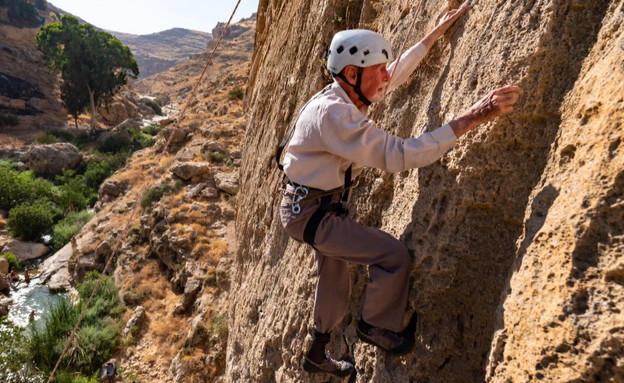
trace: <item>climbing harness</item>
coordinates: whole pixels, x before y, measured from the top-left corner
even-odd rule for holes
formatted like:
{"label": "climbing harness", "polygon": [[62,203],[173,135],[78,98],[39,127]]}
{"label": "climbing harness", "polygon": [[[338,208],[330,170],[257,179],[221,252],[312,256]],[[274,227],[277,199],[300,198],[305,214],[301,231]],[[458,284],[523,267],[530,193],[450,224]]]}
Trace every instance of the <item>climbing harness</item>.
{"label": "climbing harness", "polygon": [[[72,330],[56,363],[46,383],[51,383],[69,347],[76,335],[76,333],[96,293],[100,286],[107,269],[108,269],[121,246],[122,241],[127,237],[130,225],[140,205],[138,203],[133,210],[113,248],[88,300],[80,315],[76,324]],[[184,108],[177,121],[182,121],[182,120],[192,100],[195,96],[201,82],[209,66],[227,31],[242,0],[238,0],[236,5],[228,21],[225,26],[217,43],[214,47],[212,53],[207,61],[203,71],[186,103]],[[164,147],[163,152],[167,152],[172,140],[175,135],[173,130],[168,138]],[[139,194],[141,200],[145,195],[148,189],[152,186],[152,182],[147,182]],[[152,175],[157,171],[154,168]]]}
{"label": "climbing harness", "polygon": [[[313,245],[313,240],[321,220],[328,212],[333,212],[341,216],[347,216],[348,210],[343,206],[348,202],[349,194],[349,190],[353,187],[352,176],[352,166],[349,166],[345,173],[345,179],[343,187],[341,187],[325,191],[298,184],[288,180],[284,173],[284,183],[290,184],[294,190],[288,190],[285,186],[280,191],[292,195],[291,211],[295,214],[301,214],[301,202],[320,199],[320,205],[309,220],[304,231],[304,242]],[[332,85],[328,85],[322,90],[313,96],[300,110],[289,130],[282,140],[275,152],[274,158],[280,171],[284,172],[281,160],[282,155],[286,147],[292,138],[296,124],[307,106],[313,101],[325,93]],[[340,202],[332,203],[333,196],[340,193],[341,195]]]}

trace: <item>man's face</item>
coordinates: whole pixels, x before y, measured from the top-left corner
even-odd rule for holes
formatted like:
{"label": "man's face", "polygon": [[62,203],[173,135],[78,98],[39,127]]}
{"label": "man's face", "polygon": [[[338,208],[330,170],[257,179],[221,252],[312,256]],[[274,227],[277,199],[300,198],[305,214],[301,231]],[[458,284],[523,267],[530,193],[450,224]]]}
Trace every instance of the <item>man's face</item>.
{"label": "man's face", "polygon": [[[391,77],[386,67],[386,63],[380,64],[364,68],[362,75],[361,88],[362,92],[367,99],[373,103],[382,101],[385,95],[385,90]],[[355,84],[357,80],[358,67],[352,66],[348,66],[345,70],[344,74],[351,84]]]}
{"label": "man's face", "polygon": [[380,64],[364,68],[362,76],[362,82],[361,89],[364,96],[374,103],[382,101],[385,95],[385,89],[390,79],[390,75],[386,67],[385,63]]}

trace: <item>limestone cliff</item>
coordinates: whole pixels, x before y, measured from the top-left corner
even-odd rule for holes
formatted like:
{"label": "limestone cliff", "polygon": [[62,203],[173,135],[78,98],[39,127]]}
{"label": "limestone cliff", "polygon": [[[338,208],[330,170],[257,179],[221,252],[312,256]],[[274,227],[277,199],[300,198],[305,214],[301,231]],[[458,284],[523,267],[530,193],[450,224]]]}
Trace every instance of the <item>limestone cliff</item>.
{"label": "limestone cliff", "polygon": [[[442,159],[429,167],[391,175],[372,169],[362,174],[350,208],[361,223],[382,228],[404,241],[414,254],[409,309],[420,312],[416,350],[405,357],[391,357],[357,341],[354,329],[367,277],[366,268],[353,266],[351,311],[344,321],[344,331],[335,330],[331,347],[335,356],[350,354],[356,361],[359,382],[614,382],[624,380],[624,301],[623,224],[624,154],[622,150],[624,25],[623,0],[526,0],[510,2],[476,0],[462,21],[438,42],[412,77],[370,113],[380,126],[397,136],[414,136],[442,125],[494,87],[518,83],[525,91],[514,113],[469,133]],[[261,0],[257,21],[256,44],[247,96],[249,122],[244,146],[237,224],[239,239],[230,311],[226,375],[230,382],[311,382],[336,380],[305,375],[298,365],[311,321],[315,276],[312,249],[287,239],[277,215],[281,174],[275,168],[271,155],[303,103],[328,81],[323,68],[326,50],[333,34],[340,29],[362,27],[378,30],[398,49],[404,40],[416,44],[448,7],[457,7],[459,2],[435,0],[425,2],[370,0]],[[413,34],[407,35],[412,20],[417,19]]]}

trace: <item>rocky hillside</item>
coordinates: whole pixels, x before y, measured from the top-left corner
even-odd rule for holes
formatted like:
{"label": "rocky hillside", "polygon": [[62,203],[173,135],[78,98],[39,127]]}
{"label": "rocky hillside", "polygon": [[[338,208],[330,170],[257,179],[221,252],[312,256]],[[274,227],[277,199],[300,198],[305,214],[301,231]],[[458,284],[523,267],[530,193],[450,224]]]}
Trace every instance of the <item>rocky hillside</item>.
{"label": "rocky hillside", "polygon": [[[220,22],[212,31],[213,38],[208,42],[207,49],[191,56],[188,60],[163,72],[137,82],[134,87],[141,92],[164,98],[170,98],[173,102],[181,103],[187,99],[194,84],[204,68],[206,63],[222,33],[224,24]],[[243,62],[249,62],[253,53],[256,16],[252,14],[250,18],[240,20],[239,22],[230,26],[214,58],[213,64],[207,72],[205,81],[209,82],[217,80],[225,73],[231,76],[234,71],[230,70]],[[244,80],[239,75],[237,81]],[[246,82],[246,73],[244,78]]]}
{"label": "rocky hillside", "polygon": [[[35,45],[35,37],[40,27],[23,27],[11,24],[12,20],[6,18],[6,8],[0,8],[0,114],[16,116],[17,120],[15,125],[0,126],[0,146],[9,143],[19,146],[21,138],[34,130],[44,131],[56,129],[65,125],[66,116],[62,109],[60,98],[60,90],[57,76],[49,71],[41,53],[37,49]],[[45,15],[45,10],[40,12]]]}
{"label": "rocky hillside", "polygon": [[110,33],[116,37],[124,44],[130,48],[139,66],[140,73],[140,77],[143,78],[162,72],[177,64],[187,61],[190,56],[206,49],[208,42],[213,38],[211,34],[202,32],[189,30],[181,28],[174,28],[168,30],[146,35],[136,35],[110,31]]}
{"label": "rocky hillside", "polygon": [[[255,25],[253,19],[232,26],[245,33],[229,35],[223,49],[215,59],[182,121],[161,120],[162,130],[155,146],[135,153],[125,168],[121,169],[101,186],[95,216],[70,243],[49,260],[44,278],[50,284],[67,286],[79,282],[90,269],[101,270],[124,231],[129,234],[121,243],[111,269],[124,301],[129,308],[124,317],[131,322],[123,339],[123,345],[116,357],[123,370],[122,377],[125,381],[196,382],[222,381],[225,368],[232,261],[235,253],[234,223],[239,189],[239,171],[242,139],[246,128],[243,110],[243,97],[250,67]],[[139,82],[139,87],[160,99],[168,99],[181,110],[188,99],[210,52],[206,51],[164,73]],[[158,82],[159,78],[177,78],[177,88]],[[173,134],[169,150],[164,150],[169,134]]]}
{"label": "rocky hillside", "polygon": [[[525,91],[515,112],[464,136],[445,157],[427,168],[392,175],[371,169],[361,176],[350,208],[358,221],[387,231],[404,241],[414,254],[408,309],[420,312],[416,350],[404,357],[391,357],[357,340],[354,327],[367,279],[366,268],[352,266],[352,302],[342,330],[335,330],[331,347],[334,355],[352,355],[358,368],[357,382],[615,382],[624,381],[624,193],[623,108],[624,2],[620,0],[542,0],[514,2],[475,1],[464,19],[435,45],[415,74],[370,114],[386,131],[402,136],[413,136],[443,125],[495,86],[518,83]],[[377,30],[389,38],[396,50],[406,38],[411,45],[419,40],[448,7],[458,7],[459,1],[426,1],[419,10],[407,1],[295,0],[261,0],[258,14],[256,44],[247,95],[248,125],[244,146],[237,220],[238,249],[232,285],[226,369],[228,382],[333,382],[337,379],[305,375],[299,365],[311,319],[315,279],[312,249],[287,239],[277,216],[281,175],[272,161],[272,154],[302,104],[328,81],[322,64],[333,33],[344,28],[364,27]],[[408,36],[409,24],[416,18],[414,32]]]}

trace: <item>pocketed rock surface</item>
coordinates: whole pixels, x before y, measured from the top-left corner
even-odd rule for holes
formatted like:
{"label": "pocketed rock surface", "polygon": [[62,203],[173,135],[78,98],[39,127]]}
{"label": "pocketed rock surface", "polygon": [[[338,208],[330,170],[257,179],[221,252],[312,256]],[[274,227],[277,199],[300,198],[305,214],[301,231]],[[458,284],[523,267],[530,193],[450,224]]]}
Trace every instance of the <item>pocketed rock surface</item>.
{"label": "pocketed rock surface", "polygon": [[[334,331],[330,347],[334,356],[351,355],[358,368],[357,382],[615,382],[624,380],[624,265],[623,261],[624,197],[623,107],[624,1],[542,0],[511,2],[485,0],[474,3],[464,18],[438,41],[409,81],[390,95],[369,114],[383,129],[403,137],[415,136],[443,125],[495,87],[514,83],[525,89],[514,113],[464,135],[449,153],[430,167],[394,174],[369,169],[362,176],[349,205],[354,217],[364,224],[380,228],[403,240],[414,254],[408,310],[420,313],[415,351],[403,357],[391,357],[357,340],[354,329],[368,276],[365,267],[352,266],[352,301],[342,326]],[[333,33],[346,28],[372,28],[387,37],[397,51],[406,39],[406,47],[419,41],[448,7],[458,7],[458,1],[398,1],[296,0],[292,1],[260,0],[256,44],[247,94],[248,122],[243,153],[237,221],[238,247],[230,296],[226,376],[228,382],[338,382],[334,377],[305,375],[299,365],[312,323],[315,271],[312,249],[287,239],[278,217],[281,177],[272,160],[273,152],[305,101],[326,84],[325,55]],[[407,33],[416,17],[413,33]]]}

